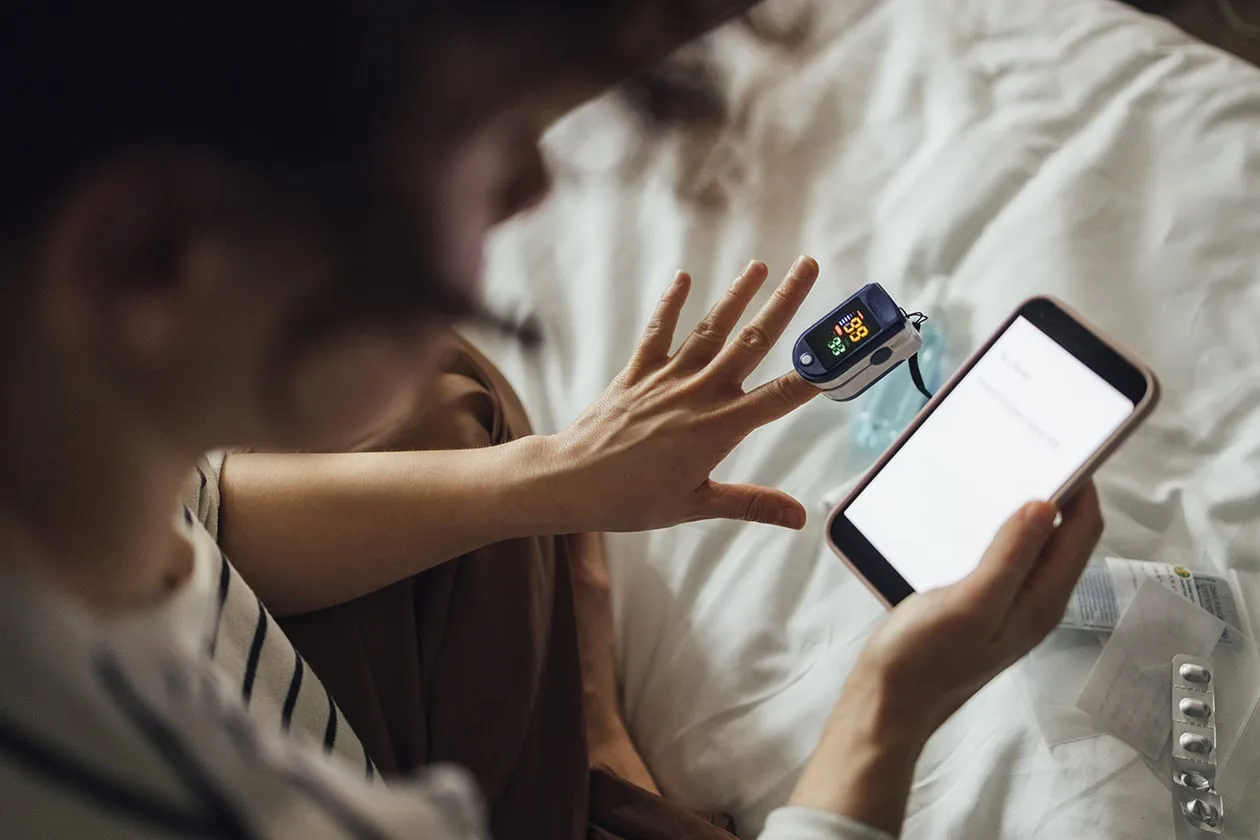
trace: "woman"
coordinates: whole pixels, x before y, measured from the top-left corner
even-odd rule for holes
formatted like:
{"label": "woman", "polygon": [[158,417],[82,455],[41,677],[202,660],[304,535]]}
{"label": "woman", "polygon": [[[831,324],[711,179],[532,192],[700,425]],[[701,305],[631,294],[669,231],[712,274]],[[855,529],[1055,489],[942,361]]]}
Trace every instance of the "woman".
{"label": "woman", "polygon": [[[735,504],[709,499],[708,471],[756,423],[813,396],[792,374],[772,385],[775,402],[738,426],[714,420],[740,390],[727,376],[748,375],[787,324],[818,274],[814,261],[802,257],[765,308],[732,344],[727,341],[745,307],[767,278],[766,266],[754,261],[676,354],[668,352],[688,281],[681,274],[665,297],[633,362],[590,411],[556,438],[530,438],[522,408],[490,362],[461,343],[421,404],[349,455],[231,455],[223,469],[222,539],[237,568],[281,618],[281,624],[340,705],[378,767],[387,773],[408,772],[435,760],[470,767],[489,796],[496,837],[535,836],[546,812],[615,825],[615,811],[637,810],[662,839],[683,830],[726,835],[694,824],[689,814],[643,794],[658,792],[623,725],[617,697],[606,571],[597,533],[556,538],[546,534],[638,528],[721,515],[799,527],[804,513],[793,501],[768,489],[740,488]],[[1069,526],[1047,547],[1054,510],[1034,505],[1008,525],[979,573],[957,588],[923,595],[897,610],[865,654],[794,801],[842,812],[896,833],[920,742],[975,688],[1055,625],[1097,525],[1088,494],[1069,511]],[[635,460],[668,461],[687,493],[671,496],[651,467],[636,471],[618,456],[633,452]],[[1062,572],[1042,571],[1029,583],[1032,561],[1044,547],[1050,564],[1067,563]],[[682,392],[699,384],[714,388],[708,402],[690,403]],[[606,469],[615,462],[616,484],[583,479]],[[855,739],[865,733],[889,742],[854,750]],[[595,774],[589,804],[583,762],[588,757]],[[556,706],[544,724],[535,712],[545,702]],[[671,402],[684,406],[673,421],[662,421]],[[839,786],[833,770],[843,766],[851,775]],[[533,753],[518,746],[536,735]]]}
{"label": "woman", "polygon": [[[546,189],[535,142],[551,118],[712,17],[715,9],[644,1],[304,3],[300,17],[275,3],[42,3],[3,13],[0,46],[10,130],[0,135],[0,276],[4,297],[0,367],[0,808],[14,837],[480,837],[484,823],[476,789],[460,771],[428,767],[433,758],[464,761],[485,789],[495,828],[543,837],[696,836],[715,829],[606,773],[588,774],[591,758],[650,788],[616,716],[599,556],[592,539],[545,536],[654,527],[715,515],[800,527],[801,506],[775,489],[714,484],[708,472],[743,436],[813,396],[793,374],[745,394],[741,385],[802,302],[818,269],[802,258],[751,326],[729,336],[767,271],[754,262],[675,353],[671,341],[689,281],[675,277],[627,370],[573,427],[554,437],[522,436],[510,394],[475,356],[449,357],[449,329],[458,318],[485,314],[475,302],[482,239],[494,224],[530,206]],[[1101,527],[1090,488],[1062,512],[1032,504],[1009,521],[973,575],[955,587],[912,597],[890,615],[864,650],[789,807],[772,816],[765,838],[855,838],[898,832],[915,759],[926,737],[976,689],[1036,643],[1055,623]],[[257,602],[247,626],[232,620],[252,596],[189,510],[172,529],[171,510],[197,453],[220,447],[333,454],[230,456],[224,474],[223,538],[315,663],[314,675]],[[335,707],[316,715],[318,674],[343,698],[368,754],[354,767],[320,754],[319,745],[359,749]],[[401,769],[426,764],[421,776],[379,785],[375,758]],[[374,446],[448,447],[443,451],[372,454],[344,450]],[[216,525],[210,480],[196,511]]]}

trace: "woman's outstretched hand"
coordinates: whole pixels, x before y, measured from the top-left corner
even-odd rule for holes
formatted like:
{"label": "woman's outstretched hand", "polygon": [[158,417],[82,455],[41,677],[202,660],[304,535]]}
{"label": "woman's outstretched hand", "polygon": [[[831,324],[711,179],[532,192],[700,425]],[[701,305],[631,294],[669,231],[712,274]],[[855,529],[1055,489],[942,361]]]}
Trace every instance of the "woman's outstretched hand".
{"label": "woman's outstretched hand", "polygon": [[819,393],[793,371],[746,393],[742,385],[783,333],[818,277],[818,264],[810,257],[799,258],[756,317],[731,337],[745,309],[769,276],[766,264],[753,260],[675,352],[671,353],[676,327],[690,287],[690,276],[680,271],[664,295],[638,347],[627,366],[571,427],[550,439],[551,449],[564,478],[559,503],[575,514],[576,530],[603,531],[647,530],[708,518],[728,518],[799,528],[806,522],[804,507],[785,492],[764,486],[714,483],[709,474],[750,431],[786,415]]}

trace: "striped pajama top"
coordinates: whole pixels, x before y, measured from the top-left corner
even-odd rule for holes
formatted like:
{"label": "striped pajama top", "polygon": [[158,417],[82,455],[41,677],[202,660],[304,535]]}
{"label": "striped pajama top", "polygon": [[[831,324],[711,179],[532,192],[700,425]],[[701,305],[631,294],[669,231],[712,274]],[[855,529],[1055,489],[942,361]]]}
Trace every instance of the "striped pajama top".
{"label": "striped pajama top", "polygon": [[[206,652],[237,683],[252,716],[260,721],[312,741],[363,770],[370,780],[376,772],[361,743],[315,674],[309,668],[257,596],[216,545],[209,552],[217,612],[207,632]],[[185,509],[190,540],[217,540],[219,519],[218,477],[225,455],[217,451],[201,459],[185,491]]]}
{"label": "striped pajama top", "polygon": [[[174,840],[178,838],[223,838],[227,840],[478,840],[487,839],[483,804],[470,777],[458,768],[436,765],[409,779],[382,783],[335,705],[253,593],[221,554],[212,534],[218,518],[217,466],[210,460],[195,475],[178,521],[196,557],[189,580],[156,607],[106,619],[93,615],[51,587],[0,562],[0,840]],[[891,840],[887,835],[834,814],[785,807],[772,814],[760,840]]]}

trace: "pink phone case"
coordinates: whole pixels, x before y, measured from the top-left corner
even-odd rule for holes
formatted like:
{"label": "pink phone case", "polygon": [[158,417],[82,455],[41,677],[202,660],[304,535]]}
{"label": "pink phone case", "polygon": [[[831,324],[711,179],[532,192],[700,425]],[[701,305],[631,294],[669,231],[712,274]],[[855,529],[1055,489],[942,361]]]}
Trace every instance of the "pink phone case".
{"label": "pink phone case", "polygon": [[1049,501],[1059,507],[1078,490],[1096,470],[1152,411],[1159,401],[1159,383],[1153,372],[1148,367],[1086,320],[1080,314],[1057,298],[1046,294],[1025,300],[976,351],[972,353],[913,420],[842,501],[829,514],[825,528],[827,544],[840,559],[887,608],[893,607],[887,596],[871,583],[835,543],[831,537],[833,520],[869,483],[939,404],[948,397],[956,385],[1019,315],[1028,303],[1040,299],[1050,302],[1140,372],[1146,383],[1146,393],[1128,418],[1082,465]]}

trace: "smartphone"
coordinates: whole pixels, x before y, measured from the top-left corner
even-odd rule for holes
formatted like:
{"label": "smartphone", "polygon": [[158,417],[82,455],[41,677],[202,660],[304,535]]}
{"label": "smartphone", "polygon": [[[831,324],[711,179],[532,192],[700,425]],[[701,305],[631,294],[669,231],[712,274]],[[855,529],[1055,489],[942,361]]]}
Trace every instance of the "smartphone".
{"label": "smartphone", "polygon": [[1065,502],[1153,409],[1158,399],[1158,383],[1152,372],[1057,299],[1038,296],[1023,303],[941,389],[828,518],[828,544],[886,605],[892,607],[912,593],[954,584],[974,570],[1002,523],[1028,501]]}

